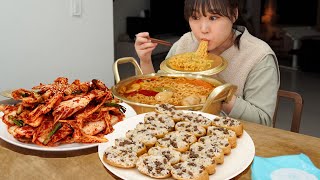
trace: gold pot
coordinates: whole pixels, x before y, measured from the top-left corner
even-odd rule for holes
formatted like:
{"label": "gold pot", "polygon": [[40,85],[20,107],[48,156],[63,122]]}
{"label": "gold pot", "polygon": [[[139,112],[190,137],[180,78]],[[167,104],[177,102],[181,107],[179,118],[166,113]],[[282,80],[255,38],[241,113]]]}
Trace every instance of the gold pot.
{"label": "gold pot", "polygon": [[[195,110],[217,115],[221,110],[222,103],[230,101],[237,88],[235,85],[229,84],[217,79],[206,76],[187,73],[176,74],[166,73],[153,73],[144,75],[140,67],[135,59],[131,57],[123,57],[114,62],[113,69],[116,82],[116,85],[111,87],[111,90],[114,96],[133,107],[137,114],[139,114],[147,112],[154,111],[155,105],[144,104],[132,101],[120,95],[117,90],[121,87],[129,84],[137,79],[141,78],[162,76],[177,77],[185,77],[191,79],[199,79],[210,83],[216,87],[211,93],[204,104],[195,105],[187,106],[176,106],[177,109],[188,110]],[[130,77],[121,81],[120,78],[118,68],[118,64],[131,63],[135,66],[136,76]]]}

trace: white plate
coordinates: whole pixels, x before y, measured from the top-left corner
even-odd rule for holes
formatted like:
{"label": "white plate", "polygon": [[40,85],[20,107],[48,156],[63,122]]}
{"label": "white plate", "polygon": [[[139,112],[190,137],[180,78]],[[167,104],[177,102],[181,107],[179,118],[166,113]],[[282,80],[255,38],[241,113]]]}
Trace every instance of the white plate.
{"label": "white plate", "polygon": [[[254,157],[255,153],[255,147],[253,142],[251,138],[245,130],[242,135],[237,141],[237,147],[231,151],[231,155],[225,156],[223,165],[217,165],[216,169],[216,173],[210,176],[210,180],[217,180],[230,179],[236,176],[245,170],[251,163]],[[103,161],[103,157],[105,149],[110,146],[114,145],[114,140],[120,137],[124,137],[126,132],[131,129],[134,129],[139,122],[143,122],[144,114],[142,114],[126,119],[126,121],[118,123],[114,126],[115,131],[112,133],[105,136],[109,141],[106,143],[100,143],[98,146],[98,151],[99,157],[101,161],[107,169],[117,176],[123,179],[133,179],[138,180],[153,179],[140,173],[136,168],[130,169],[123,169],[111,166]],[[211,119],[215,119],[215,116],[210,114],[204,113],[200,113]]]}
{"label": "white plate", "polygon": [[[65,144],[54,147],[39,146],[39,145],[28,143],[24,143],[17,140],[7,131],[7,125],[3,123],[1,118],[0,119],[0,138],[7,142],[20,147],[34,150],[45,151],[68,151],[84,149],[93,147],[98,146],[99,143],[93,143],[87,144],[83,143],[79,143]],[[136,115],[135,111],[132,107],[125,103],[119,103],[122,105],[126,108],[125,117],[126,118],[128,118]],[[0,113],[0,117],[4,116],[2,112],[1,111]]]}

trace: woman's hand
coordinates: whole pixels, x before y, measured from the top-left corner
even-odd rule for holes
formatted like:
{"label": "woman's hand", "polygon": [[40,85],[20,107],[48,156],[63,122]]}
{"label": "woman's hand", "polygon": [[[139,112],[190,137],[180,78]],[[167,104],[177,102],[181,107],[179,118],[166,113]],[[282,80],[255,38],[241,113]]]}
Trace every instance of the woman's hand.
{"label": "woman's hand", "polygon": [[231,111],[235,103],[237,97],[234,95],[233,95],[231,100],[227,103],[223,103],[222,105],[222,109],[225,113],[229,114]]}
{"label": "woman's hand", "polygon": [[141,62],[151,62],[151,56],[152,52],[155,48],[157,45],[157,43],[152,43],[150,39],[149,41],[149,33],[147,32],[142,32],[136,35],[135,45],[135,49],[137,53],[138,57],[139,57]]}

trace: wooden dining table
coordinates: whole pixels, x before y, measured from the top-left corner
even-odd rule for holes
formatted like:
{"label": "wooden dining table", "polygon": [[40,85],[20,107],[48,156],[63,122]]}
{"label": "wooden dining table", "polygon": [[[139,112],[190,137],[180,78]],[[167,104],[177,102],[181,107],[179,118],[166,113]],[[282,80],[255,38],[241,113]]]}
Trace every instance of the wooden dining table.
{"label": "wooden dining table", "polygon": [[[19,147],[1,140],[0,141],[0,179],[56,179],[54,180],[63,179],[83,179],[87,180],[92,179],[114,180],[119,178],[106,169],[100,160],[98,154],[98,148],[96,147],[76,151],[56,152],[51,152],[32,150]],[[320,138],[310,136],[265,126],[250,122],[242,121],[245,130],[251,137],[255,146],[255,156],[268,157],[298,154],[303,153],[309,157],[316,167],[320,168]],[[251,179],[251,164],[247,169],[233,179]]]}

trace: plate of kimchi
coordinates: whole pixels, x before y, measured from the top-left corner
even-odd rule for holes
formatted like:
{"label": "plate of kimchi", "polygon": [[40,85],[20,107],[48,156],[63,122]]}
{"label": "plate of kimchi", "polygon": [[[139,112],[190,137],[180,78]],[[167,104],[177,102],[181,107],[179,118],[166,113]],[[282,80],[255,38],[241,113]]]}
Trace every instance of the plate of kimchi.
{"label": "plate of kimchi", "polygon": [[51,84],[43,84],[33,87],[32,90],[18,89],[12,91],[11,95],[13,99],[17,100],[17,103],[12,105],[0,105],[0,138],[14,145],[29,149],[45,151],[67,151],[84,149],[96,146],[100,143],[109,141],[105,137],[105,135],[113,132],[113,125],[129,117],[136,115],[135,110],[125,103],[120,103],[119,99],[115,98],[110,90],[102,81],[95,79],[88,82],[82,82],[78,79],[69,84],[67,77],[59,77]]}

